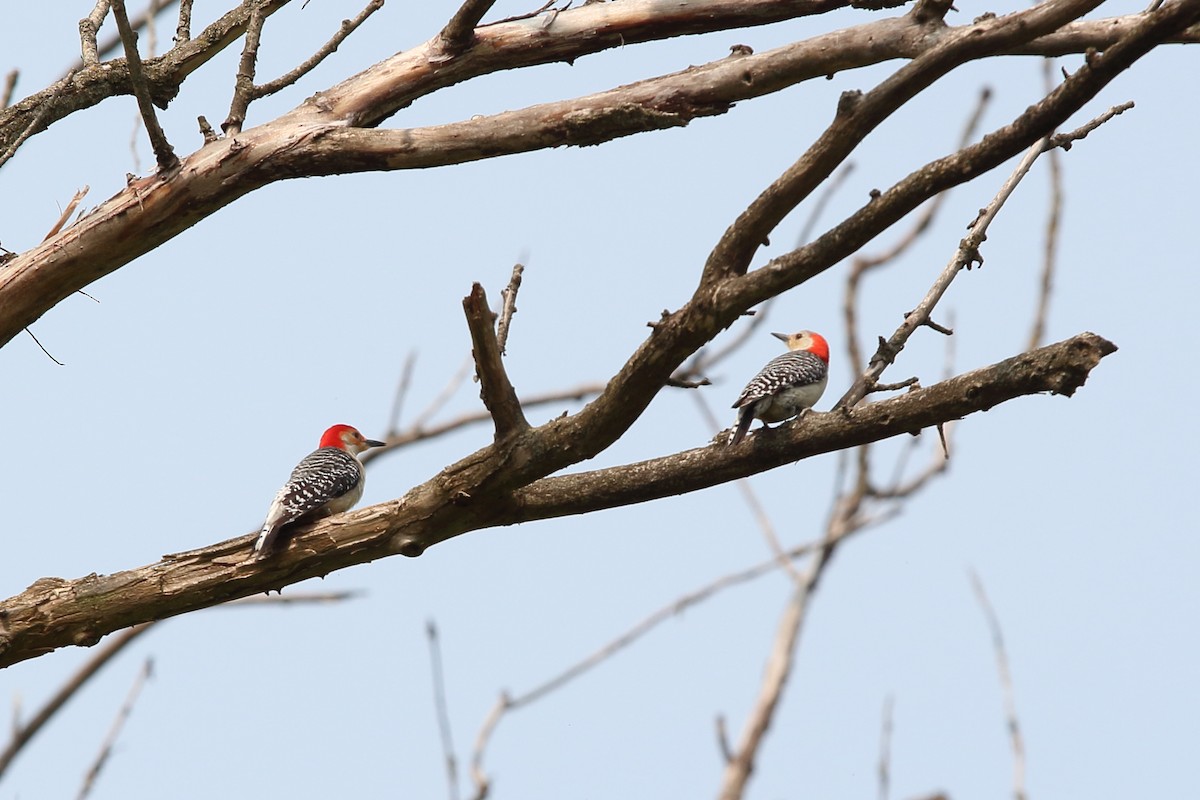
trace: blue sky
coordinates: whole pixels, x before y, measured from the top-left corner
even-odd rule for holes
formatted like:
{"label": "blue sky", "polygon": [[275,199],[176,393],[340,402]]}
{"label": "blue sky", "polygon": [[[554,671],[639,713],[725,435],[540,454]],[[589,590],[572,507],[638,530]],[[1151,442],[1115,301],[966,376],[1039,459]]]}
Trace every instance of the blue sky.
{"label": "blue sky", "polygon": [[[678,130],[431,171],[291,181],[261,189],[96,284],[46,313],[33,328],[62,368],[22,335],[0,350],[9,457],[0,460],[9,555],[0,562],[0,594],[12,596],[40,577],[112,572],[253,530],[288,471],[336,421],[382,436],[405,358],[417,355],[406,420],[429,404],[470,353],[460,299],[480,280],[495,303],[517,258],[528,263],[506,364],[523,395],[610,376],[648,333],[644,323],[689,297],[707,253],[725,227],[830,121],[840,91],[874,86],[892,64],[797,86]],[[1179,81],[1195,72],[1194,51],[1170,46],[1142,61],[1072,121],[1076,125],[1129,98],[1138,106],[1065,154],[1065,212],[1048,341],[1092,330],[1119,344],[1074,398],[1038,396],[1011,402],[957,426],[950,472],[906,505],[900,518],[851,540],[839,551],[811,607],[792,680],[751,784],[751,798],[874,796],[882,705],[893,697],[892,796],[1009,797],[1012,765],[991,643],[967,573],[980,574],[1005,631],[1033,796],[1185,796],[1197,786],[1188,761],[1200,734],[1195,619],[1200,597],[1196,576],[1194,371],[1186,355],[1198,286],[1194,241],[1198,103]],[[501,689],[523,693],[683,593],[770,554],[735,486],[725,486],[644,506],[469,534],[426,552],[346,570],[293,590],[362,590],[363,597],[335,606],[206,610],[161,624],[110,665],[20,757],[0,785],[0,799],[73,794],[144,658],[156,666],[92,797],[326,796],[445,796],[424,629],[430,618],[440,627],[450,716],[460,764]],[[486,758],[497,798],[712,796],[721,770],[712,720],[723,713],[735,737],[753,700],[790,581],[775,573],[687,611],[614,660],[500,723]],[[2,245],[18,252],[38,243],[80,185],[94,206],[154,163],[130,98],[115,98],[35,136],[1,172]],[[420,100],[388,124],[420,126],[578,95],[723,57],[734,42],[762,50],[864,17],[862,12],[636,47],[475,81]],[[1040,264],[1049,177],[1040,162],[991,228],[983,268],[959,276],[937,315],[954,321],[958,372],[1019,353],[1027,339]],[[963,68],[871,134],[826,219],[834,222],[918,165],[950,150],[982,84],[995,91],[984,129],[1002,126],[1040,96],[1040,62],[1015,57]],[[953,194],[921,245],[867,285],[861,336],[888,335],[922,295],[1012,167],[1008,165]],[[299,87],[252,106],[246,127],[268,120],[318,89],[435,34],[455,5],[391,2]],[[20,97],[51,83],[78,50],[77,22],[91,3],[7,7],[0,35],[1,68],[21,67]],[[785,545],[821,535],[837,460],[825,455],[752,479]],[[711,434],[687,392],[666,390],[623,440],[586,467],[624,463],[703,444]],[[840,317],[843,268],[836,268],[779,299],[768,328],[821,330],[834,348],[825,410],[850,383]],[[393,499],[491,438],[483,425],[384,457],[371,466],[363,504]],[[306,57],[357,7],[324,1],[284,9],[266,25],[260,77],[273,77]],[[161,120],[181,156],[200,146],[194,117],[225,118],[238,53],[235,47],[192,77]],[[29,713],[91,653],[69,649],[2,671],[0,694]],[[720,414],[780,343],[763,333],[714,373],[704,396]],[[941,375],[944,339],[920,331],[889,378]],[[755,264],[789,249],[808,212],[804,206],[783,224]],[[470,382],[447,403],[443,417],[481,407]],[[881,475],[902,444],[878,447]],[[1105,3],[1101,16],[1137,10],[1132,4]],[[532,411],[536,424],[576,405]],[[493,17],[527,10],[500,2]]]}

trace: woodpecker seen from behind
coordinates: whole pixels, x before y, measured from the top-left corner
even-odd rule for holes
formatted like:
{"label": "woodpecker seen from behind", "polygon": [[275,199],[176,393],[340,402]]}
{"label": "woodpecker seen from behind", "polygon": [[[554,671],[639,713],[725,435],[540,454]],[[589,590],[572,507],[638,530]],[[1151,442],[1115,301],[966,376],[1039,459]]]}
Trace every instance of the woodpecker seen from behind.
{"label": "woodpecker seen from behind", "polygon": [[354,427],[338,424],[327,429],[321,438],[318,449],[306,456],[295,468],[286,484],[279,490],[270,507],[260,534],[252,550],[258,559],[268,555],[284,527],[299,520],[310,520],[347,511],[357,503],[362,496],[364,484],[364,469],[357,456],[368,448],[383,446],[384,442],[366,439]]}
{"label": "woodpecker seen from behind", "polygon": [[772,335],[786,342],[789,352],[772,359],[746,386],[732,407],[738,410],[737,426],[729,440],[729,445],[736,445],[744,438],[754,419],[761,419],[764,423],[784,421],[811,408],[822,396],[828,381],[829,348],[825,338],[811,331],[803,330],[793,334],[773,333]]}

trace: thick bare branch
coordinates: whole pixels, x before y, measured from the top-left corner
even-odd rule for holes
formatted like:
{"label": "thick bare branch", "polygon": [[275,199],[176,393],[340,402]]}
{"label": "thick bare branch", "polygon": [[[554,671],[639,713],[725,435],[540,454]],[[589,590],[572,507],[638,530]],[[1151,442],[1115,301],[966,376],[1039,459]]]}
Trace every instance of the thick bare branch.
{"label": "thick bare branch", "polygon": [[415,556],[435,544],[473,530],[614,507],[702,489],[808,457],[915,431],[990,408],[1018,396],[1046,392],[1071,395],[1114,345],[1091,333],[1082,335],[925,388],[844,413],[809,414],[799,426],[777,428],[735,453],[712,445],[641,463],[537,480],[551,452],[571,454],[576,433],[571,418],[558,419],[503,444],[492,445],[448,467],[398,500],[333,517],[298,531],[291,547],[267,562],[246,560],[253,536],[242,536],[143,567],[104,576],[94,575],[72,581],[46,577],[0,605],[0,668],[69,645],[89,646],[115,630],[279,588],[329,572],[395,554]]}
{"label": "thick bare branch", "polygon": [[[168,239],[241,196],[265,184],[288,177],[435,166],[566,144],[592,144],[635,132],[681,125],[697,114],[721,112],[736,100],[773,91],[808,76],[828,74],[845,55],[877,58],[881,42],[919,40],[926,49],[939,38],[905,20],[885,20],[825,39],[819,38],[759,56],[739,56],[702,68],[571,101],[431,128],[405,131],[347,129],[357,113],[350,98],[392,90],[403,81],[386,68],[374,69],[271,123],[257,127],[229,141],[214,143],[185,160],[181,172],[169,183],[139,180],[57,238],[12,260],[0,276],[0,299],[9,311],[0,322],[0,345],[8,341],[58,301]],[[1110,48],[1008,128],[957,155],[930,165],[887,192],[852,220],[731,287],[720,286],[730,312],[690,343],[685,358],[748,308],[826,269],[935,193],[987,171],[1038,139],[1041,126],[1056,126],[1141,55],[1200,16],[1194,0],[1187,0],[1145,17],[1133,40]],[[482,28],[491,34],[519,23]],[[750,74],[763,76],[745,82],[746,68],[753,63]],[[655,391],[667,379],[655,376]]]}
{"label": "thick bare branch", "polygon": [[[116,59],[81,69],[73,68],[59,81],[0,112],[0,148],[9,148],[22,133],[27,136],[39,133],[58,121],[81,109],[89,108],[108,98],[133,93],[128,65],[124,59]],[[243,2],[206,28],[200,35],[177,46],[159,58],[146,60],[143,66],[154,104],[163,109],[176,96],[184,80],[239,38],[245,29],[250,13],[248,4]],[[286,4],[287,0],[260,0],[269,15]]]}

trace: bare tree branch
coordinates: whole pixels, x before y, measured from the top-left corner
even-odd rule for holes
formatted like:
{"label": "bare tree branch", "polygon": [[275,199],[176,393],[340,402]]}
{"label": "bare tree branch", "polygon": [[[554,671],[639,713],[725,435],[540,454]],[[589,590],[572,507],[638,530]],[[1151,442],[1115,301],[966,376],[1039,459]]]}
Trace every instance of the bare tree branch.
{"label": "bare tree branch", "polygon": [[893,724],[893,716],[894,698],[889,695],[884,702],[882,715],[878,769],[879,791],[878,796],[879,800],[889,800],[890,790],[890,763],[891,743]]}
{"label": "bare tree branch", "polygon": [[524,266],[518,262],[513,268],[509,283],[501,293],[502,299],[502,307],[497,325],[497,338],[500,354],[505,355],[509,328],[513,316],[516,312],[516,298],[520,288]]}
{"label": "bare tree branch", "polygon": [[293,84],[320,64],[325,58],[334,53],[346,38],[365,22],[368,17],[384,6],[384,0],[372,0],[352,19],[343,20],[337,33],[317,51],[302,63],[279,78],[253,88],[253,98],[257,99],[271,95]]}
{"label": "bare tree branch", "polygon": [[[1036,305],[1027,348],[1032,349],[1041,344],[1045,334],[1056,263],[1058,237],[1063,204],[1062,155],[1055,149],[1047,154],[1050,196],[1045,233],[1042,269],[1039,284],[1038,299]],[[1046,58],[1042,62],[1044,91],[1052,91],[1054,82],[1054,59]]]}
{"label": "bare tree branch", "polygon": [[191,17],[193,4],[193,0],[180,0],[179,5],[179,12],[175,38],[176,45],[183,45],[191,40]]}
{"label": "bare tree branch", "polygon": [[472,339],[476,373],[481,384],[480,396],[495,422],[495,436],[498,441],[521,433],[529,428],[516,393],[507,377],[495,328],[496,315],[488,305],[485,292],[480,284],[474,283],[470,294],[462,301]]}
{"label": "bare tree branch", "polygon": [[[526,692],[515,697],[506,692],[502,693],[499,700],[486,717],[477,736],[472,758],[472,775],[476,785],[476,800],[485,797],[491,785],[483,768],[484,757],[494,731],[505,714],[529,705],[562,688],[585,673],[629,647],[664,622],[730,588],[756,579],[780,568],[780,561],[776,556],[748,568],[725,575],[698,589],[691,591],[652,613],[642,620],[586,657]],[[812,553],[817,545],[809,543],[795,547],[783,554],[788,562]]]}
{"label": "bare tree branch", "polygon": [[13,737],[0,755],[0,775],[4,774],[15,757],[61,708],[104,666],[155,623],[150,622],[134,626],[121,632],[108,641],[70,678],[58,690],[44,706],[26,723],[14,725]]}
{"label": "bare tree branch", "polygon": [[82,66],[87,67],[97,64],[99,60],[97,36],[99,30],[110,9],[110,0],[98,0],[92,11],[87,17],[80,20],[79,25],[81,44]]}
{"label": "bare tree branch", "polygon": [[[276,589],[353,565],[396,554],[415,556],[433,545],[472,530],[594,511],[694,491],[816,455],[903,434],[988,409],[1015,397],[1044,392],[1072,395],[1103,357],[1115,351],[1115,346],[1095,334],[1084,334],[918,390],[838,414],[808,414],[801,429],[781,425],[734,454],[721,447],[708,446],[640,463],[542,479],[536,477],[579,438],[572,424],[584,415],[558,419],[503,443],[496,443],[449,466],[398,500],[335,516],[297,530],[294,546],[274,559],[256,562],[245,559],[254,535],[245,535],[136,569],[70,581],[47,577],[0,605],[0,668],[70,645],[87,646],[121,628]],[[514,455],[529,446],[557,448],[534,463]]]}
{"label": "bare tree branch", "polygon": [[[923,211],[903,235],[886,250],[874,255],[859,254],[854,257],[845,285],[843,311],[848,363],[853,371],[861,372],[864,367],[862,360],[857,312],[860,285],[866,274],[895,260],[905,253],[932,225],[948,193],[944,191],[934,196],[924,207]],[[991,98],[991,90],[985,86],[980,92],[975,108],[965,124],[958,143],[958,149],[965,147],[975,136]]]}
{"label": "bare tree branch", "polygon": [[261,39],[262,30],[268,14],[264,4],[250,0],[251,11],[246,27],[243,49],[235,79],[235,85],[230,110],[221,127],[227,137],[235,137],[241,130],[249,105],[255,97],[255,80],[257,61],[257,54]]}
{"label": "bare tree branch", "polygon": [[130,25],[123,0],[111,0],[113,15],[124,44],[131,81],[140,112],[154,151],[160,172],[170,172],[179,166],[179,160],[167,139],[163,130],[157,119],[151,99],[150,92],[142,67],[142,62],[137,50],[137,35]]}
{"label": "bare tree branch", "polygon": [[8,108],[11,103],[12,98],[20,73],[18,69],[11,69],[5,76],[3,87],[0,91],[0,110]]}
{"label": "bare tree branch", "polygon": [[[835,409],[854,407],[875,386],[880,375],[895,359],[916,329],[923,325],[930,325],[932,311],[959,272],[976,264],[982,266],[983,258],[978,249],[986,238],[987,229],[1016,187],[1042,153],[1056,145],[1047,136],[1032,146],[990,203],[982,210],[970,226],[970,233],[962,241],[953,257],[915,309],[907,315],[901,325],[889,339],[881,341],[865,372],[835,405]],[[1121,112],[1115,108],[1061,140],[1065,143],[1084,136],[1097,125]],[[941,332],[948,333],[944,327]]]}
{"label": "bare tree branch", "polygon": [[[830,70],[830,44],[818,38],[769,53],[767,62],[754,62],[764,70],[763,80],[746,82],[744,62],[761,56],[745,56],[577,100],[424,129],[403,131],[348,128],[345,123],[371,124],[352,99],[389,92],[377,82],[395,79],[390,70],[374,70],[322,94],[321,103],[311,103],[229,141],[212,144],[185,160],[183,171],[167,183],[150,179],[136,182],[58,239],[15,257],[0,276],[0,299],[11,310],[0,323],[1,345],[59,300],[246,193],[282,177],[380,169],[421,168],[565,144],[592,144],[637,131],[680,125],[698,113],[717,113],[737,99],[764,94],[801,79],[818,66],[821,76]],[[1200,16],[1195,0],[1184,0],[1143,19],[1132,38],[1110,48],[1010,125],[974,146],[924,168],[871,203],[867,210],[803,247],[721,290],[738,302],[726,305],[735,315],[831,266],[935,193],[982,174],[1036,141],[1042,129],[1059,123],[1156,44]],[[878,57],[878,41],[861,25],[862,38],[835,35],[838,53],[860,47]],[[883,19],[893,27],[892,39],[916,23]],[[475,50],[445,66],[450,74],[461,61],[470,61]],[[480,28],[492,37],[510,26]],[[402,56],[411,59],[428,56],[419,48]],[[718,319],[718,331],[737,317]],[[791,58],[798,50],[810,60]],[[951,46],[947,52],[966,59]],[[874,33],[887,37],[885,26]],[[139,233],[153,229],[153,238]],[[660,389],[666,377],[654,380]]]}
{"label": "bare tree branch", "polygon": [[[99,649],[73,674],[29,721],[24,723],[15,720],[12,729],[12,738],[0,754],[0,776],[4,775],[18,753],[37,735],[62,707],[86,685],[99,671],[152,626],[152,621],[122,630],[109,640]],[[246,605],[280,605],[337,602],[353,598],[356,592],[299,592],[286,596],[250,596],[216,608],[235,607]]]}
{"label": "bare tree branch", "polygon": [[428,620],[426,630],[431,662],[431,668],[437,724],[441,740],[447,775],[449,796],[450,800],[458,800],[459,796],[457,773],[457,764],[450,727],[450,720],[447,706],[441,653],[437,627],[433,620]]}
{"label": "bare tree branch", "polygon": [[439,34],[446,58],[455,56],[466,50],[472,43],[475,29],[479,24],[483,17],[494,4],[496,0],[466,0]]}
{"label": "bare tree branch", "polygon": [[1017,715],[1012,677],[999,620],[988,598],[981,580],[973,569],[970,574],[974,592],[986,619],[990,632],[1003,694],[1005,716],[1013,753],[1013,786],[1014,800],[1024,800],[1027,796],[1025,785],[1025,760],[1023,740]]}
{"label": "bare tree branch", "polygon": [[[68,86],[74,78],[75,74],[73,71],[67,74],[53,89],[43,102],[31,116],[24,130],[11,139],[6,149],[0,155],[0,167],[11,159],[19,147],[31,136],[38,131],[45,121],[49,118],[56,107],[58,96],[58,92]],[[12,107],[6,105],[6,109]]]}
{"label": "bare tree branch", "polygon": [[[77,800],[85,800],[90,794],[100,773],[107,762],[117,739],[139,696],[145,683],[151,677],[153,665],[152,659],[146,658],[113,722],[109,732],[102,743],[99,751],[92,765],[87,772],[82,785],[77,795]],[[115,4],[121,0],[113,0]]]}

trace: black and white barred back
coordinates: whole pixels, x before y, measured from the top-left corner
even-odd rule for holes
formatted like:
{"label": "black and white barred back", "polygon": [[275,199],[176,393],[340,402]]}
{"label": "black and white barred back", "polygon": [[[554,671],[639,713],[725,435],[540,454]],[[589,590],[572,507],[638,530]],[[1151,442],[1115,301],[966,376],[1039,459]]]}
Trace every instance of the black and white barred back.
{"label": "black and white barred back", "polygon": [[828,365],[825,360],[805,349],[786,353],[771,360],[746,386],[732,407],[739,410],[737,427],[730,440],[730,444],[736,444],[743,439],[755,417],[766,422],[780,422],[796,415],[815,405],[824,392],[828,378]]}
{"label": "black and white barred back", "polygon": [[280,490],[272,503],[260,535],[253,550],[264,554],[272,545],[283,527],[304,517],[338,513],[349,509],[361,498],[363,487],[363,466],[356,457],[338,447],[322,447],[309,454],[293,470],[288,481]]}

